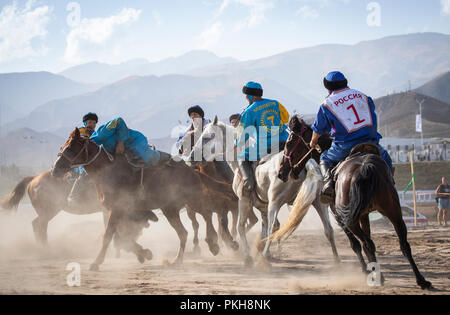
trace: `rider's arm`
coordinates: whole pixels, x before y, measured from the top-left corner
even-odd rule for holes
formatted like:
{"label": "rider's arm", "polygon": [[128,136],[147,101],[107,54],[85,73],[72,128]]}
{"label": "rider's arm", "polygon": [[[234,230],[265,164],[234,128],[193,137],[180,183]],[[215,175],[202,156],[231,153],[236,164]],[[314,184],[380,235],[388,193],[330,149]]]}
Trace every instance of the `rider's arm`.
{"label": "rider's arm", "polygon": [[332,126],[325,112],[325,107],[321,106],[317,115],[314,123],[311,127],[313,130],[313,135],[310,144],[310,148],[314,148],[317,143],[317,142],[321,135],[328,133],[331,130]]}

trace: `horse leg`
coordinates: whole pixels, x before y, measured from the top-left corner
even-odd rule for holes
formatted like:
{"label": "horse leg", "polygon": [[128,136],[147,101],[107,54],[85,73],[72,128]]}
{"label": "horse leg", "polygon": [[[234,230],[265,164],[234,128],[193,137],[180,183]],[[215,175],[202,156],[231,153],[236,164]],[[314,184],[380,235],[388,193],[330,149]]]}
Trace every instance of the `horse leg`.
{"label": "horse leg", "polygon": [[247,227],[246,229],[248,233],[258,221],[258,219],[253,210],[252,208],[250,212],[249,211],[249,215]]}
{"label": "horse leg", "polygon": [[391,201],[390,209],[391,211],[380,210],[380,212],[390,220],[393,225],[396,232],[398,236],[401,250],[403,254],[408,260],[412,268],[416,278],[417,284],[423,289],[428,289],[432,288],[431,282],[427,281],[420,272],[412,256],[411,248],[409,243],[407,240],[407,228],[403,220],[400,206],[397,201],[394,205]]}
{"label": "horse leg", "polygon": [[175,230],[179,238],[180,242],[179,249],[175,260],[172,264],[181,264],[183,261],[184,253],[187,240],[187,237],[188,233],[181,221],[179,214],[179,210],[171,209],[161,209],[166,217],[169,223]]}
{"label": "horse leg", "polygon": [[192,223],[192,227],[194,231],[194,236],[193,241],[194,247],[193,252],[196,254],[200,254],[199,240],[198,236],[199,228],[199,224],[196,218],[196,213],[187,207],[186,206],[187,212],[187,214]]}
{"label": "horse leg", "polygon": [[237,230],[238,220],[239,216],[239,212],[238,208],[237,208],[230,211],[232,215],[232,227],[231,234],[233,239],[235,239],[236,238],[238,233]]}
{"label": "horse leg", "polygon": [[219,234],[222,239],[228,247],[235,251],[239,250],[239,244],[235,241],[234,240],[228,228],[228,211],[221,211],[219,215],[218,213],[219,223]]}
{"label": "horse leg", "polygon": [[239,201],[239,217],[238,230],[244,253],[244,260],[246,266],[250,266],[254,263],[250,255],[250,251],[246,235],[246,225],[249,214],[249,212],[253,210],[251,202],[248,195],[243,197]]}
{"label": "horse leg", "polygon": [[107,250],[111,242],[116,231],[117,226],[122,215],[121,211],[115,210],[111,210],[111,214],[109,218],[108,222],[103,239],[102,247],[95,261],[91,264],[90,269],[92,271],[98,271],[100,265],[104,262]]}
{"label": "horse leg", "polygon": [[207,235],[205,240],[208,245],[210,252],[215,256],[217,256],[220,251],[220,248],[218,244],[218,236],[213,224],[212,219],[212,212],[208,211],[202,211],[201,215],[202,215],[205,221],[206,225],[206,233]]}
{"label": "horse leg", "polygon": [[37,210],[38,217],[32,221],[32,225],[35,237],[37,243],[43,246],[48,246],[48,223],[61,211],[52,209],[48,210],[48,209],[44,210],[38,209]]}
{"label": "horse leg", "polygon": [[[114,245],[115,251],[116,249],[116,254],[115,256],[118,260],[121,256],[121,248],[120,239],[119,235],[116,234],[113,239]],[[105,230],[110,216],[110,212],[108,210],[104,209],[103,212],[103,219]]]}
{"label": "horse leg", "polygon": [[329,217],[328,208],[327,206],[323,204],[318,200],[314,201],[313,205],[317,212],[318,213],[323,225],[325,235],[329,242],[331,246],[335,263],[340,263],[340,259],[337,250],[335,242],[334,233],[334,231],[331,225]]}
{"label": "horse leg", "polygon": [[[278,214],[281,207],[280,202],[270,201],[268,207],[268,229],[266,229],[266,234],[262,237],[266,238],[270,236],[274,231],[275,223],[276,223]],[[269,251],[271,241],[267,239],[264,249],[262,253],[263,257],[270,258],[271,258]]]}

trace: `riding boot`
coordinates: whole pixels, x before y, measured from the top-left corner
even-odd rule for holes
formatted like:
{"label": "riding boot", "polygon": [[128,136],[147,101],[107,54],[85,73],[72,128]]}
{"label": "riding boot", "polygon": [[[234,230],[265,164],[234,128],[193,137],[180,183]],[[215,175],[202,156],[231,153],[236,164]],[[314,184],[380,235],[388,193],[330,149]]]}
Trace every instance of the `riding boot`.
{"label": "riding boot", "polygon": [[324,178],[324,186],[321,192],[321,194],[320,199],[322,203],[329,204],[333,202],[335,198],[335,184],[332,172],[332,168],[330,168],[327,162],[322,160],[320,163],[320,167],[322,174]]}
{"label": "riding boot", "polygon": [[78,207],[85,201],[86,187],[88,183],[88,178],[87,174],[80,174],[78,178],[75,181],[72,188],[70,193],[67,199],[69,207]]}
{"label": "riding boot", "polygon": [[252,192],[255,188],[256,183],[255,182],[255,178],[253,169],[252,162],[245,160],[238,162],[239,169],[240,169],[243,181],[243,188],[248,192]]}

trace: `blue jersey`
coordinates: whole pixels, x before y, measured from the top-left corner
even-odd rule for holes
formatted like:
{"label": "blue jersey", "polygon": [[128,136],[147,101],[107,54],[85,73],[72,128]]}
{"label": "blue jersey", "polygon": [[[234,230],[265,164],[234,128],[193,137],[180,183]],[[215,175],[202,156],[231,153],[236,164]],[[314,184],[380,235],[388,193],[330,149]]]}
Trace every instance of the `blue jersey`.
{"label": "blue jersey", "polygon": [[160,153],[154,150],[149,146],[147,138],[140,132],[128,128],[125,122],[122,118],[117,118],[112,120],[106,124],[101,126],[91,137],[90,139],[99,145],[103,145],[106,150],[110,152],[114,152],[118,143],[120,142],[124,142],[125,147],[135,155],[143,160],[147,163],[152,164],[158,164],[160,157]]}
{"label": "blue jersey", "polygon": [[349,143],[354,141],[367,142],[379,141],[382,137],[377,131],[377,117],[375,111],[375,106],[373,100],[360,92],[349,88],[333,92],[327,98],[321,106],[312,129],[318,134],[323,135],[331,131],[336,143],[341,144]]}
{"label": "blue jersey", "polygon": [[276,100],[262,99],[253,103],[243,112],[238,129],[237,145],[238,147],[238,159],[243,160],[260,160],[269,149],[277,147],[277,149],[280,142],[286,142],[289,135],[286,124],[289,120],[289,114],[283,105]]}

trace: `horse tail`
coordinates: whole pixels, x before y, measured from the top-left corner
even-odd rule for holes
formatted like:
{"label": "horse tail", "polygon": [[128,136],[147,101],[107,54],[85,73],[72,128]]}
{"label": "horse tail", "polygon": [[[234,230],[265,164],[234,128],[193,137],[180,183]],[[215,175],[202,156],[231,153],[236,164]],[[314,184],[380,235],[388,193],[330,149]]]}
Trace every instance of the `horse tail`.
{"label": "horse tail", "polygon": [[306,214],[309,208],[319,195],[322,185],[322,177],[318,164],[313,160],[309,160],[306,165],[306,178],[302,184],[296,198],[292,209],[286,221],[280,229],[272,234],[269,238],[269,240],[274,241],[285,240],[294,232],[301,222]]}
{"label": "horse tail", "polygon": [[10,194],[0,201],[0,208],[4,209],[5,210],[16,210],[20,202],[23,198],[25,194],[27,188],[29,184],[35,177],[36,176],[30,176],[23,179],[15,186],[13,190]]}
{"label": "horse tail", "polygon": [[346,226],[351,226],[358,223],[361,212],[369,207],[373,197],[380,187],[382,173],[376,164],[376,161],[371,156],[367,156],[363,161],[354,181],[350,188],[349,195],[349,202],[346,206],[340,207],[336,209],[338,215]]}

